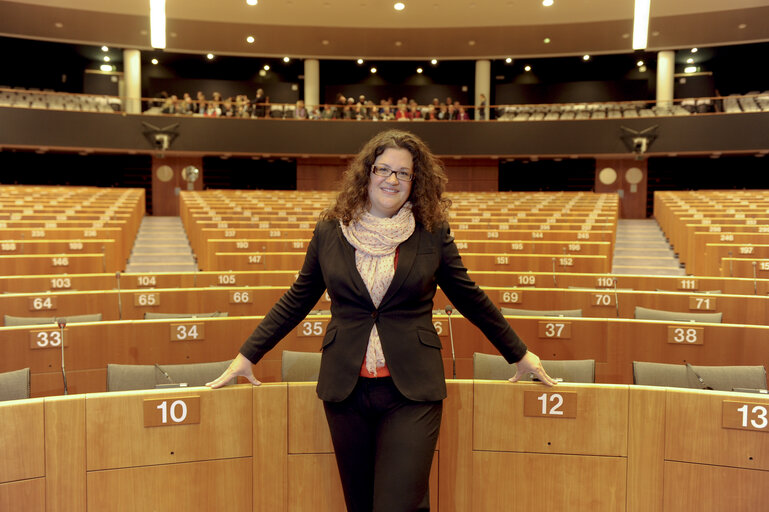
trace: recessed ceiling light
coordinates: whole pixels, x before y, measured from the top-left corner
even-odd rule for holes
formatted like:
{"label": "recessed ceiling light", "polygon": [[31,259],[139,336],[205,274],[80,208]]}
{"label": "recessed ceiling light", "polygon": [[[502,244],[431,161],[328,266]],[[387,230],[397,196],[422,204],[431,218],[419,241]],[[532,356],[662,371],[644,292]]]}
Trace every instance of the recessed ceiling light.
{"label": "recessed ceiling light", "polygon": [[364,62],[364,60],[360,58],[356,60],[358,65],[362,65]]}
{"label": "recessed ceiling light", "polygon": [[524,69],[526,72],[531,71],[531,67],[530,65],[526,65],[524,68]]}
{"label": "recessed ceiling light", "polygon": [[269,71],[270,70],[270,66],[266,64],[263,67],[263,68],[265,71]]}
{"label": "recessed ceiling light", "polygon": [[698,52],[698,48],[692,48],[691,51],[691,53],[696,53]]}
{"label": "recessed ceiling light", "polygon": [[109,51],[109,48],[106,46],[102,46],[101,49],[104,53],[105,52]]}
{"label": "recessed ceiling light", "polygon": [[210,60],[214,59],[214,55],[212,53],[208,53],[206,56],[207,59]]}
{"label": "recessed ceiling light", "polygon": [[473,40],[469,40],[471,41],[468,41],[468,44],[469,46],[473,46],[477,43]]}
{"label": "recessed ceiling light", "polygon": [[249,44],[254,43],[255,39],[253,36],[248,36],[246,39]]}
{"label": "recessed ceiling light", "polygon": [[247,5],[252,6],[253,6],[257,5],[258,1],[259,0],[246,0]]}
{"label": "recessed ceiling light", "polygon": [[584,61],[589,61],[591,57],[589,56],[591,55],[586,54],[585,55],[584,54],[582,58],[583,60]]}
{"label": "recessed ceiling light", "polygon": [[108,64],[102,64],[100,67],[101,71],[108,72],[112,71],[112,66]]}
{"label": "recessed ceiling light", "polygon": [[110,57],[108,56],[104,56],[103,58],[104,62],[110,62]]}
{"label": "recessed ceiling light", "polygon": [[695,73],[697,70],[696,66],[686,66],[684,70],[685,73]]}
{"label": "recessed ceiling light", "polygon": [[694,59],[692,58],[688,58],[686,61],[686,63],[690,64],[694,62]]}
{"label": "recessed ceiling light", "polygon": [[543,0],[542,3],[543,6],[548,7],[553,5],[554,1],[552,0]]}
{"label": "recessed ceiling light", "polygon": [[395,46],[399,47],[403,45],[402,41],[395,41]]}
{"label": "recessed ceiling light", "polygon": [[638,62],[637,60],[637,66],[640,67],[644,66],[644,62],[643,60],[639,60]]}
{"label": "recessed ceiling light", "polygon": [[377,73],[377,69],[376,67],[372,67],[370,70],[371,73],[373,74]]}
{"label": "recessed ceiling light", "polygon": [[505,62],[508,64],[512,63],[512,58],[509,57],[505,59]]}
{"label": "recessed ceiling light", "polygon": [[741,24],[737,26],[739,27],[737,28],[742,29],[744,29],[748,26],[744,23]]}
{"label": "recessed ceiling light", "polygon": [[63,23],[59,22],[55,22],[54,25],[57,28],[63,28]]}
{"label": "recessed ceiling light", "polygon": [[400,11],[404,10],[405,6],[406,5],[402,2],[398,2],[394,4],[393,7],[396,11]]}
{"label": "recessed ceiling light", "polygon": [[545,44],[549,44],[551,41],[552,40],[548,37],[545,37],[543,41]]}
{"label": "recessed ceiling light", "polygon": [[151,62],[153,65],[157,65],[159,62],[157,58],[153,58],[151,61]]}
{"label": "recessed ceiling light", "polygon": [[290,62],[290,58],[286,56],[286,57],[283,58],[283,62],[285,63],[289,63]]}
{"label": "recessed ceiling light", "polygon": [[416,72],[419,74],[423,73],[423,68],[419,67],[420,68],[417,68]]}
{"label": "recessed ceiling light", "polygon": [[329,41],[327,40],[322,40],[322,44],[325,45],[329,45]]}
{"label": "recessed ceiling light", "polygon": [[431,59],[430,63],[433,65],[437,65],[438,62],[437,59]]}

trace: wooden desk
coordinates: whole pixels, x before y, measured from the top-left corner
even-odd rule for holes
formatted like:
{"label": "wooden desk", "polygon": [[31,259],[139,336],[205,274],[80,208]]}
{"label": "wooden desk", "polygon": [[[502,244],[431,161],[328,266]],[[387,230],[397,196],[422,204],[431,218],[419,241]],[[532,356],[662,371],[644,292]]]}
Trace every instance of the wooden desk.
{"label": "wooden desk", "polygon": [[[514,503],[524,509],[671,512],[683,510],[761,510],[769,498],[766,473],[769,468],[769,443],[764,418],[769,396],[618,385],[560,385],[551,389],[535,383],[448,380],[441,429],[430,481],[432,511],[447,512],[506,510]],[[0,437],[0,505],[5,510],[103,510],[128,511],[178,508],[190,512],[217,510],[272,512],[304,511],[337,512],[344,509],[341,488],[322,406],[311,383],[240,385],[217,390],[198,388],[104,393],[14,401],[0,404],[4,435]],[[735,409],[748,404],[746,419],[764,427],[751,430],[724,427],[724,407]],[[198,423],[176,424],[197,402],[201,408]],[[160,415],[167,410],[166,425],[145,427],[145,418]]]}

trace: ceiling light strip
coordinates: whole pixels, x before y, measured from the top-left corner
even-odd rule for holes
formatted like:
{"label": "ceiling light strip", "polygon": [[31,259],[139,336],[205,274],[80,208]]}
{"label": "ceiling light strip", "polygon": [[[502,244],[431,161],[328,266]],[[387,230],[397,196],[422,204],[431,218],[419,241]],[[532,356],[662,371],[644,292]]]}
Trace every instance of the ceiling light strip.
{"label": "ceiling light strip", "polygon": [[634,22],[633,39],[633,44],[632,48],[635,50],[640,50],[645,49],[647,45],[650,7],[650,0],[635,0]]}
{"label": "ceiling light strip", "polygon": [[162,49],[166,48],[166,15],[165,10],[166,4],[166,0],[150,0],[151,43],[152,48],[158,48]]}

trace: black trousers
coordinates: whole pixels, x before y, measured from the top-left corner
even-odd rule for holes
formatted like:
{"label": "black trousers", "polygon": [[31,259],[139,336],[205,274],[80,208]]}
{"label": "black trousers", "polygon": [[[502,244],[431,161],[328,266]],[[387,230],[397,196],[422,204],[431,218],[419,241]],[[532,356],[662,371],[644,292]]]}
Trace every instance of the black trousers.
{"label": "black trousers", "polygon": [[406,512],[429,511],[429,475],[441,422],[442,402],[415,402],[407,399],[397,390],[390,377],[370,379],[361,377],[351,395],[342,402],[323,402],[335,450],[348,512]]}

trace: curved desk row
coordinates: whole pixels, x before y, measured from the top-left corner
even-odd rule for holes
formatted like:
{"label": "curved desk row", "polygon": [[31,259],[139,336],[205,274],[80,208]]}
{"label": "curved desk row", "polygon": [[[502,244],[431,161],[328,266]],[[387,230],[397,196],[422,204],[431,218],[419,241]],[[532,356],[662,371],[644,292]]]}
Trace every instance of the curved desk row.
{"label": "curved desk row", "polygon": [[[591,511],[761,510],[769,498],[769,433],[767,423],[769,396],[610,385],[561,385],[552,389],[536,384],[450,380],[431,478],[431,509],[446,512],[533,509]],[[214,391],[200,388],[93,394],[17,401],[0,405],[4,434],[0,439],[0,509],[95,511],[175,510],[294,511],[337,512],[345,507],[321,402],[316,397],[313,383],[281,384],[240,385]]]}
{"label": "curved desk row", "polygon": [[[703,365],[762,365],[769,368],[769,326],[722,324],[685,324],[656,321],[618,319],[533,317],[508,317],[509,322],[534,353],[547,360],[592,359],[596,361],[596,383],[629,384],[633,382],[632,361]],[[86,393],[106,391],[106,367],[108,363],[154,365],[225,361],[230,360],[263,317],[240,317],[107,322],[71,324],[64,329],[64,355],[70,393]],[[63,393],[61,369],[61,332],[56,326],[0,327],[0,372],[30,367],[32,396],[54,395]],[[446,315],[435,315],[433,322],[442,343],[445,376],[452,377],[451,340],[449,333],[453,331],[457,373],[460,378],[473,378],[473,353],[497,354],[496,349],[469,321],[455,314],[450,329]],[[268,382],[281,380],[281,358],[283,350],[318,352],[329,322],[329,315],[308,317],[258,363],[254,371],[259,379]]]}

